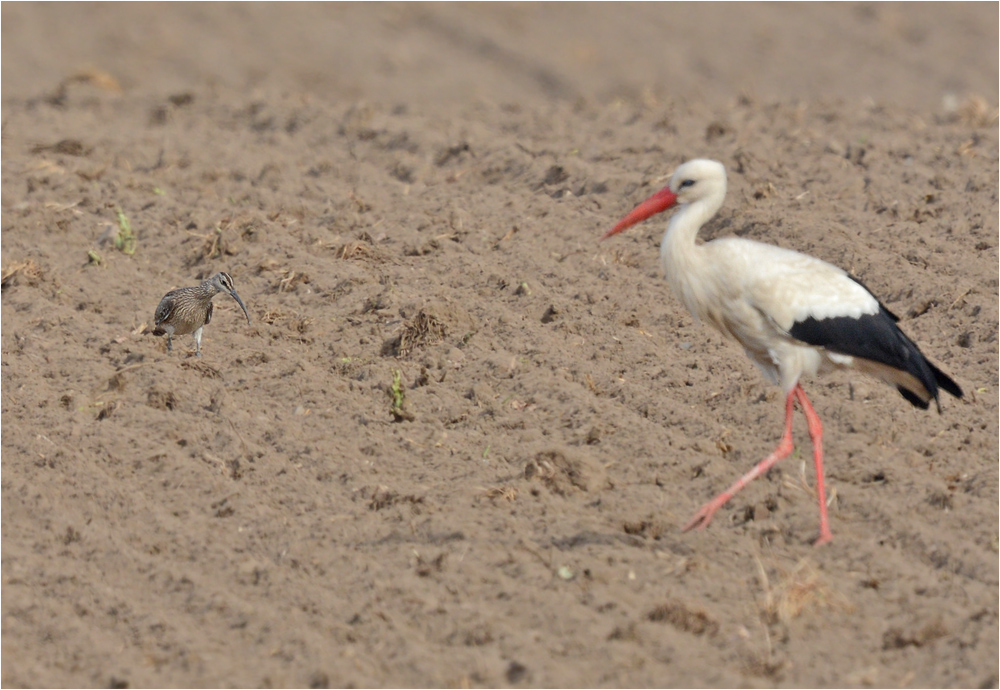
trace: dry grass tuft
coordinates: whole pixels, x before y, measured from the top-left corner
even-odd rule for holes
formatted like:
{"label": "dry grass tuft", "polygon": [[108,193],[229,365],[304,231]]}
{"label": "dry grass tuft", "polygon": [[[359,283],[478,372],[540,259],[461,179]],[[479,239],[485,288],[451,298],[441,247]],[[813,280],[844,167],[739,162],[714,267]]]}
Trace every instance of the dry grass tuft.
{"label": "dry grass tuft", "polygon": [[1000,119],[1000,110],[987,104],[984,98],[974,95],[965,99],[957,108],[957,115],[960,122],[969,126],[978,128],[995,127]]}
{"label": "dry grass tuft", "polygon": [[[806,465],[805,461],[801,461],[799,467],[799,472],[797,476],[788,475],[784,475],[782,481],[782,486],[794,492],[800,492],[812,500],[815,500],[817,496],[817,491],[814,486],[810,484],[806,476]],[[838,502],[838,494],[836,486],[830,485],[828,481],[828,486],[826,500],[827,507],[836,509]]]}
{"label": "dry grass tuft", "polygon": [[813,564],[807,558],[801,559],[790,571],[779,567],[777,582],[773,585],[761,560],[757,557],[758,577],[764,595],[759,602],[760,612],[766,622],[787,624],[809,610],[825,610],[838,609],[844,611],[852,611],[853,607],[844,596],[826,584]]}
{"label": "dry grass tuft", "polygon": [[284,318],[285,318],[285,314],[279,309],[275,309],[271,310],[266,310],[260,318],[260,321],[266,324],[271,325]]}
{"label": "dry grass tuft", "polygon": [[609,485],[605,467],[581,450],[562,447],[546,449],[538,453],[524,465],[524,478],[529,481],[540,480],[549,490],[558,495],[565,496],[581,491],[586,492],[597,492]]}
{"label": "dry grass tuft", "polygon": [[275,260],[268,259],[258,265],[258,273],[270,272],[278,274],[279,277],[276,284],[271,287],[277,292],[291,292],[296,290],[300,284],[307,284],[311,283],[311,278],[307,273],[286,268],[281,267]]}
{"label": "dry grass tuft", "polygon": [[189,260],[189,265],[194,265],[203,261],[233,255],[239,251],[241,242],[259,242],[265,233],[267,222],[260,214],[253,212],[234,215],[228,215],[219,220],[211,231],[204,233],[189,232],[188,235],[203,240]]}
{"label": "dry grass tuft", "polygon": [[624,532],[629,535],[650,538],[658,541],[667,530],[667,528],[662,522],[652,519],[647,520],[631,521],[624,521],[622,527]]}
{"label": "dry grass tuft", "polygon": [[82,69],[63,80],[61,86],[64,87],[73,83],[79,83],[89,85],[102,90],[114,93],[122,93],[122,88],[118,80],[108,72],[92,67]]}
{"label": "dry grass tuft", "polygon": [[369,261],[378,263],[385,262],[389,260],[384,254],[368,242],[358,240],[346,243],[336,248],[335,253],[336,258],[343,260]]}
{"label": "dry grass tuft", "polygon": [[501,498],[509,502],[516,500],[517,496],[517,490],[513,487],[504,485],[506,486],[495,487],[482,491],[481,496],[494,501]]}
{"label": "dry grass tuft", "polygon": [[23,261],[16,261],[9,264],[0,274],[0,289],[6,291],[9,287],[19,284],[22,280],[29,285],[34,286],[43,278],[44,273],[39,265],[31,259]]}
{"label": "dry grass tuft", "polygon": [[416,348],[431,342],[435,342],[445,337],[447,333],[446,325],[434,315],[421,310],[413,319],[405,323],[399,335],[387,341],[383,347],[383,355],[402,357],[406,357]]}
{"label": "dry grass tuft", "polygon": [[230,256],[232,253],[229,242],[224,233],[224,230],[220,224],[215,227],[211,232],[203,234],[191,233],[190,234],[202,240],[201,246],[196,250],[192,263],[218,258],[225,254]]}
{"label": "dry grass tuft", "polygon": [[640,254],[628,249],[616,248],[611,251],[611,257],[612,263],[621,265],[630,268],[638,268],[641,264]]}
{"label": "dry grass tuft", "polygon": [[297,272],[290,269],[282,270],[282,277],[278,285],[278,292],[287,292],[295,290],[299,284],[307,284],[311,282],[309,275],[303,272]]}
{"label": "dry grass tuft", "polygon": [[123,92],[119,81],[108,72],[92,67],[87,67],[68,76],[59,83],[55,91],[45,100],[54,105],[60,105],[65,103],[69,95],[70,87],[78,84],[95,88],[110,93],[119,94]]}
{"label": "dry grass tuft", "polygon": [[116,410],[120,408],[120,402],[116,400],[110,401],[102,405],[96,416],[96,420],[100,421],[108,418],[113,415]]}

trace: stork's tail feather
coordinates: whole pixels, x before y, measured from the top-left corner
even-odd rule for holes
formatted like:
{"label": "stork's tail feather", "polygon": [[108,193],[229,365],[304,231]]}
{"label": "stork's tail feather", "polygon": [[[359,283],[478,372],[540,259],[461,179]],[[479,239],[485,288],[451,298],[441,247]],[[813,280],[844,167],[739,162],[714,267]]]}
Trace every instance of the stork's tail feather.
{"label": "stork's tail feather", "polygon": [[934,376],[936,382],[938,386],[956,398],[963,398],[963,392],[956,382],[929,361],[927,363]]}
{"label": "stork's tail feather", "polygon": [[[904,385],[897,385],[897,389],[903,397],[915,406],[924,409],[928,409],[930,401],[934,400],[938,413],[942,412],[939,397],[939,390],[942,389],[957,398],[963,397],[963,392],[956,382],[938,368],[919,352],[914,344],[914,352],[918,357],[914,358],[916,366],[909,371],[917,377],[925,390],[918,392],[911,390]],[[921,393],[927,393],[926,397]]]}

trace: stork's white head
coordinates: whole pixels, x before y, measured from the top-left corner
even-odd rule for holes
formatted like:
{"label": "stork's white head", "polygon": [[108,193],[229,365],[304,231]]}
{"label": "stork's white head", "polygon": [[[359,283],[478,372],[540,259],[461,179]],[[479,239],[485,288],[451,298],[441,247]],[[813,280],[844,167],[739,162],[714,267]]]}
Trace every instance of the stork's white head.
{"label": "stork's white head", "polygon": [[707,159],[694,159],[681,165],[671,177],[669,185],[647,199],[634,209],[600,239],[603,240],[677,204],[684,205],[703,201],[712,208],[706,210],[708,216],[714,214],[724,199],[727,187],[725,167],[719,162]]}
{"label": "stork's white head", "polygon": [[723,164],[717,161],[706,159],[694,159],[681,165],[672,175],[669,188],[677,196],[676,203],[681,205],[715,197],[724,198],[726,191],[726,173]]}

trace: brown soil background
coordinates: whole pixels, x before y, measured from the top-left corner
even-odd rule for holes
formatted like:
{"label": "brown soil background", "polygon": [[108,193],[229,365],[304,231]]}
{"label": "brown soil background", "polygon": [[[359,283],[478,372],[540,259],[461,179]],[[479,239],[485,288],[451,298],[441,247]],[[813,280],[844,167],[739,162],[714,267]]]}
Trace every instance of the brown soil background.
{"label": "brown soil background", "polygon": [[[772,686],[994,686],[998,684],[998,171],[997,4],[847,5],[3,5],[2,553],[4,686]],[[663,218],[599,246],[598,237],[687,157],[717,157],[730,169],[730,198],[703,236],[737,234],[808,252],[852,270],[902,318],[902,327],[966,389],[965,400],[943,399],[943,415],[915,410],[887,385],[844,375],[805,383],[825,423],[834,543],[818,550],[809,442],[798,418],[799,452],[726,506],[706,532],[677,531],[697,507],[771,450],[781,432],[782,401],[735,346],[690,318],[668,293],[657,261]],[[249,328],[231,299],[220,297],[198,361],[187,336],[168,354],[163,340],[140,334],[162,294],[221,270],[230,271],[255,320]],[[101,241],[121,208],[138,237],[132,257]],[[394,371],[406,396],[399,415],[391,414]]]}

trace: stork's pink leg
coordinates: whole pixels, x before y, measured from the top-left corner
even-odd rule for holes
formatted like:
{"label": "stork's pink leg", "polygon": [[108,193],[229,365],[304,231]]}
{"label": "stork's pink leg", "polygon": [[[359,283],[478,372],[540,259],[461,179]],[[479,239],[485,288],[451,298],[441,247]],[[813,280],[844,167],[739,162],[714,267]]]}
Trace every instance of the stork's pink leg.
{"label": "stork's pink leg", "polygon": [[[700,508],[690,521],[683,526],[682,531],[686,531],[696,528],[700,529],[706,527],[711,521],[715,513],[738,492],[753,480],[773,467],[776,463],[790,454],[793,450],[792,433],[792,418],[794,406],[794,401],[800,388],[797,384],[795,388],[789,393],[786,400],[786,415],[784,435],[775,451],[762,461],[730,487]],[[810,421],[810,432],[813,425]],[[808,406],[808,399],[804,402]],[[803,392],[800,398],[804,399]]]}
{"label": "stork's pink leg", "polygon": [[827,510],[823,462],[822,435],[822,423],[800,385],[796,385],[793,391],[802,406],[807,421],[809,433],[813,446],[816,477],[816,487],[818,496],[820,513],[820,533],[814,545],[819,545],[832,541],[832,533],[829,527]]}

